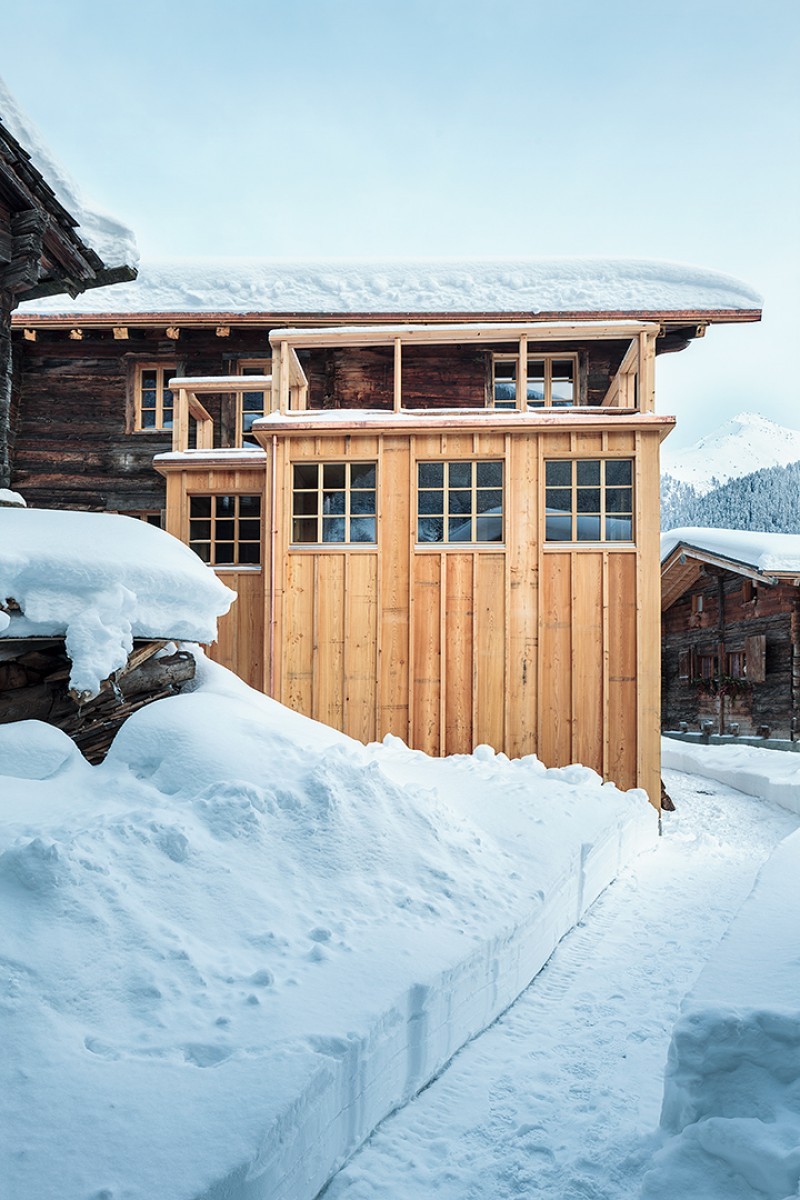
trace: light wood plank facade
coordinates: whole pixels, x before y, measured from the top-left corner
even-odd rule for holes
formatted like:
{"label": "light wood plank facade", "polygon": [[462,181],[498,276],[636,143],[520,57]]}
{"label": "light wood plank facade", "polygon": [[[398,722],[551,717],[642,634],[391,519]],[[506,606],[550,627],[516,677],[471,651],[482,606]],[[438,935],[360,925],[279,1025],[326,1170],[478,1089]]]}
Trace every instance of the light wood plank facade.
{"label": "light wood plank facade", "polygon": [[[309,410],[266,419],[257,435],[266,453],[260,465],[231,471],[223,452],[197,463],[196,452],[168,455],[158,463],[168,485],[167,528],[188,541],[189,513],[186,497],[200,486],[217,494],[260,488],[264,517],[262,570],[239,577],[242,610],[235,634],[225,625],[214,654],[281,702],[367,742],[391,733],[432,755],[466,753],[483,742],[514,756],[536,753],[550,766],[579,761],[626,787],[644,786],[655,803],[659,795],[658,447],[672,420],[621,412],[612,419],[580,412],[524,413],[460,413],[349,414],[347,427]],[[631,540],[564,543],[546,540],[545,462],[623,460],[633,464],[636,504]],[[503,464],[503,529],[500,541],[439,543],[417,541],[418,464],[487,462]],[[372,544],[299,544],[292,541],[292,480],[295,467],[319,463],[376,463],[376,541]]]}

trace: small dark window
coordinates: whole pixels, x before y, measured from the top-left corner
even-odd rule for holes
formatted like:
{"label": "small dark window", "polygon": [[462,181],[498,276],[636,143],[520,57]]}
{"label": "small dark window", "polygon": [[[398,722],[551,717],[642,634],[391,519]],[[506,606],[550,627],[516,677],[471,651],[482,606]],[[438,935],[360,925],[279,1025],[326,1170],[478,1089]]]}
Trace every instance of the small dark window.
{"label": "small dark window", "polygon": [[257,495],[213,494],[215,495],[190,496],[189,546],[210,566],[221,567],[260,565],[261,559],[261,497]]}

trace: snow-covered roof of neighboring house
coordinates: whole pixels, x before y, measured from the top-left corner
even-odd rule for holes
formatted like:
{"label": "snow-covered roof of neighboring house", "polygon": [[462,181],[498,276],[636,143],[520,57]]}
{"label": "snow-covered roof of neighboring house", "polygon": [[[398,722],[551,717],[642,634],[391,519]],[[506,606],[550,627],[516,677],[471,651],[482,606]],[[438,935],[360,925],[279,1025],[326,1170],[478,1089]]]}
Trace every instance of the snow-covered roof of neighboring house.
{"label": "snow-covered roof of neighboring house", "polygon": [[724,274],[675,263],[635,259],[573,258],[469,260],[350,261],[342,260],[291,261],[257,258],[208,259],[145,261],[135,282],[114,288],[112,310],[107,296],[85,294],[72,303],[57,298],[33,301],[20,307],[23,314],[142,314],[165,313],[246,314],[468,314],[472,313],[566,315],[601,314],[614,316],[729,314],[729,318],[758,319],[762,298],[748,286]]}
{"label": "snow-covered roof of neighboring house", "polygon": [[124,223],[92,206],[83,196],[77,184],[53,155],[38,129],[22,111],[0,78],[0,138],[3,134],[10,135],[18,143],[25,160],[40,175],[39,188],[42,183],[77,226],[73,233],[85,247],[96,254],[105,269],[135,268],[139,257],[134,234]]}
{"label": "snow-covered roof of neighboring house", "polygon": [[[72,665],[70,686],[79,693],[98,694],[102,682],[126,663],[135,636],[207,643],[216,639],[216,619],[227,611],[235,596],[187,546],[161,530],[125,515],[4,507],[0,508],[0,639],[63,636]],[[7,605],[13,599],[20,611]]]}
{"label": "snow-covered roof of neighboring house", "polygon": [[692,550],[726,560],[733,565],[738,564],[767,575],[784,574],[800,574],[800,534],[772,533],[697,527],[682,527],[667,531],[661,535],[661,562],[665,564],[679,546],[691,555]]}

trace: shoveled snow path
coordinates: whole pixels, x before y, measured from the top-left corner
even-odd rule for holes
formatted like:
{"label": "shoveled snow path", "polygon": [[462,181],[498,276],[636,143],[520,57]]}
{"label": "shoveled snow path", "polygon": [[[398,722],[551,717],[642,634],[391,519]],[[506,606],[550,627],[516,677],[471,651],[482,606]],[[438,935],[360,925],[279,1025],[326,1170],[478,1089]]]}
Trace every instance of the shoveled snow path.
{"label": "shoveled snow path", "polygon": [[633,1200],[657,1144],[663,1070],[671,1032],[681,1001],[752,886],[757,871],[777,843],[798,827],[797,817],[777,807],[699,777],[665,771],[665,781],[679,811],[664,816],[664,838],[601,897],[581,925],[564,939],[538,978],[496,1024],[465,1048],[433,1084],[383,1125],[326,1188],[324,1200],[503,1200],[521,1196],[547,1200]]}

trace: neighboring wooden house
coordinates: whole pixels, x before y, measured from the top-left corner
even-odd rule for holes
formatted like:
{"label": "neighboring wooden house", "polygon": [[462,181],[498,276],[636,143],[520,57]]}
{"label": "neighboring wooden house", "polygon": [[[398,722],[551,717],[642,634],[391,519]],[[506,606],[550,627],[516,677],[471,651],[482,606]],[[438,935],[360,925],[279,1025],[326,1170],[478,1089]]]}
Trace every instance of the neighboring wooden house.
{"label": "neighboring wooden house", "polygon": [[84,290],[136,278],[131,235],[114,239],[113,232],[124,229],[109,218],[103,218],[104,231],[97,239],[92,217],[72,195],[66,177],[48,155],[0,81],[0,488],[10,487],[11,434],[18,417],[13,405],[14,396],[11,333],[11,312],[24,301],[65,293],[74,298]]}
{"label": "neighboring wooden house", "polygon": [[788,738],[798,730],[800,704],[800,536],[698,528],[673,530],[662,537],[662,727],[666,730],[708,728],[712,733]]}
{"label": "neighboring wooden house", "polygon": [[253,684],[294,708],[367,741],[391,733],[432,754],[467,752],[483,741],[513,756],[535,752],[549,765],[581,761],[625,786],[642,785],[659,804],[658,446],[674,421],[654,413],[655,355],[684,348],[711,323],[759,320],[758,299],[727,281],[657,264],[567,263],[325,265],[288,267],[254,262],[232,270],[163,268],[118,291],[119,309],[104,312],[90,297],[71,309],[30,305],[17,317],[20,391],[14,483],[32,503],[107,508],[160,519],[240,593],[214,653]]}

